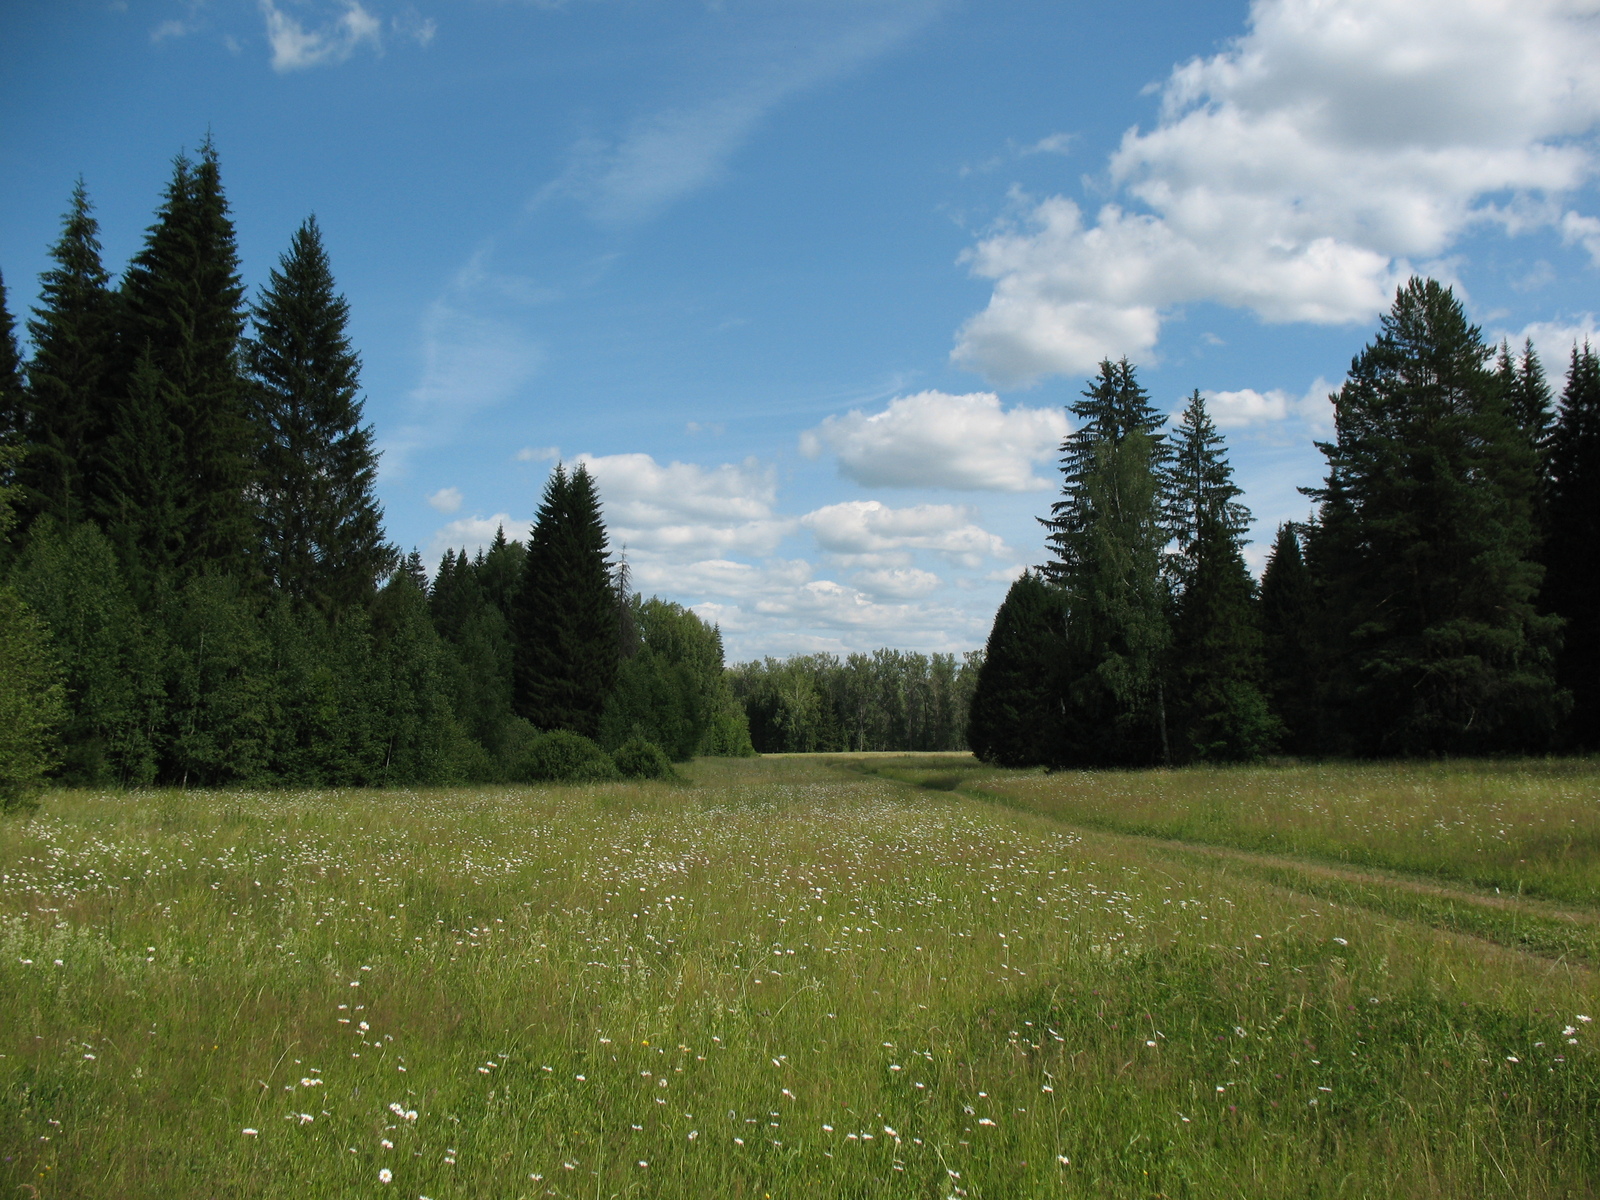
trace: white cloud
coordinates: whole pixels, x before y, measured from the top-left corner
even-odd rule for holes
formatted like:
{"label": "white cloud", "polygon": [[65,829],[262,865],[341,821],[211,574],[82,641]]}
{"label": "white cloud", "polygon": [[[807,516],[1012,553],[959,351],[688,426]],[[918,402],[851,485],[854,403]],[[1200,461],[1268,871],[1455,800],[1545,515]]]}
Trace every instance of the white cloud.
{"label": "white cloud", "polygon": [[838,457],[841,473],[867,486],[942,487],[965,490],[1025,491],[1046,489],[1052,485],[1034,474],[1033,466],[1052,457],[1069,430],[1062,410],[1019,407],[1004,412],[994,393],[958,395],[929,391],[892,400],[885,410],[868,416],[859,411],[827,418],[820,426],[801,435],[801,451],[812,458],[829,449]]}
{"label": "white cloud", "polygon": [[268,40],[272,50],[271,67],[280,73],[317,66],[343,63],[364,45],[381,52],[381,22],[356,0],[347,0],[341,13],[319,28],[310,30],[280,8],[271,0],[259,0],[266,22]]}
{"label": "white cloud", "polygon": [[414,40],[418,46],[425,48],[430,45],[437,33],[437,24],[432,18],[424,18],[415,8],[409,7],[391,19],[391,27],[396,34]]}
{"label": "white cloud", "polygon": [[532,521],[514,521],[509,514],[502,512],[488,517],[476,516],[457,519],[436,530],[429,543],[426,560],[431,568],[447,549],[454,550],[465,549],[470,557],[481,549],[486,549],[495,539],[497,532],[503,528],[509,540],[525,540]]}
{"label": "white cloud", "polygon": [[1329,396],[1340,387],[1319,376],[1304,393],[1297,395],[1277,388],[1262,392],[1252,389],[1203,392],[1209,412],[1219,429],[1236,429],[1279,422],[1291,417],[1301,420],[1316,433],[1331,433],[1333,425],[1333,409]]}
{"label": "white cloud", "polygon": [[812,565],[802,560],[772,560],[760,566],[715,559],[673,568],[654,577],[652,567],[642,570],[640,587],[658,587],[688,598],[699,616],[722,627],[731,662],[757,655],[821,651],[845,653],[888,645],[942,651],[966,649],[984,639],[992,613],[973,614],[964,610],[922,602],[916,598],[939,586],[938,577],[926,572],[908,572],[900,577],[857,577],[855,587],[827,578],[814,578]]}
{"label": "white cloud", "polygon": [[199,22],[176,19],[169,19],[162,22],[152,29],[150,36],[152,42],[157,44],[168,39],[185,37],[201,28]]}
{"label": "white cloud", "polygon": [[1581,139],[1600,121],[1600,22],[1590,0],[1255,0],[1247,32],[1222,53],[1177,66],[1163,87],[1161,119],[1152,131],[1129,130],[1109,162],[1109,184],[1122,195],[1089,218],[1071,199],[1019,200],[1024,220],[980,242],[966,256],[975,274],[996,281],[989,305],[961,328],[952,357],[1003,384],[1029,383],[1051,373],[1088,371],[1103,357],[1147,354],[1155,347],[1164,315],[1184,303],[1206,300],[1249,310],[1265,321],[1335,323],[1365,320],[1382,310],[1414,261],[1439,257],[1472,227],[1497,223],[1509,233],[1549,226],[1600,259],[1600,220],[1568,210],[1567,197],[1594,175],[1595,156]]}
{"label": "white cloud", "polygon": [[525,447],[518,450],[514,457],[517,462],[531,462],[558,461],[560,457],[559,447],[553,446],[543,447]]}
{"label": "white cloud", "polygon": [[937,552],[960,564],[975,567],[985,559],[1010,557],[1004,540],[974,524],[972,510],[950,505],[924,505],[895,509],[875,501],[847,501],[817,509],[801,517],[800,524],[811,531],[821,549],[855,565],[901,565],[905,560],[896,553],[913,550]]}
{"label": "white cloud", "polygon": [[463,496],[459,489],[453,486],[443,488],[427,497],[428,504],[437,511],[447,514],[459,511],[463,501]]}
{"label": "white cloud", "polygon": [[1600,349],[1600,333],[1594,313],[1585,313],[1573,321],[1532,322],[1517,331],[1499,330],[1492,335],[1494,342],[1508,341],[1514,353],[1519,353],[1526,340],[1531,340],[1553,390],[1558,396],[1565,384],[1573,347],[1582,345],[1586,341]]}
{"label": "white cloud", "polygon": [[682,562],[737,554],[768,555],[795,526],[793,519],[775,515],[776,473],[752,458],[741,464],[722,464],[713,468],[679,462],[662,465],[645,453],[602,456],[580,455],[578,459],[596,479],[613,547],[626,546],[631,558],[637,550]]}
{"label": "white cloud", "polygon": [[851,579],[863,592],[876,597],[886,597],[892,599],[911,599],[937,590],[944,583],[937,574],[916,568],[903,567],[899,568],[883,568],[859,572]]}

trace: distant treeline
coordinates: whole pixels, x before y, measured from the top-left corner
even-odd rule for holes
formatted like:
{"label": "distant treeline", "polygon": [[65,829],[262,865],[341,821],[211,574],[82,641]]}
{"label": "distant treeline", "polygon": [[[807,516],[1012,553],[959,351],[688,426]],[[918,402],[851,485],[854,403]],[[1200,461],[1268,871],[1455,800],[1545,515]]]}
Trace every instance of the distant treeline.
{"label": "distant treeline", "polygon": [[830,654],[812,654],[740,664],[729,669],[733,692],[742,703],[755,749],[761,753],[822,751],[965,750],[967,716],[983,653],[925,655],[886,649],[839,658]]}
{"label": "distant treeline", "polygon": [[253,303],[247,302],[216,152],[208,140],[195,161],[180,155],[144,243],[116,284],[102,263],[96,218],[80,181],[27,327],[30,354],[24,360],[0,280],[0,808],[25,795],[45,773],[72,784],[407,784],[525,777],[538,733],[565,729],[613,748],[647,739],[673,755],[749,752],[742,714],[723,675],[719,634],[681,607],[629,595],[625,575],[611,564],[593,484],[582,470],[553,475],[528,545],[501,537],[477,558],[448,554],[431,586],[415,552],[404,560],[387,541],[374,491],[377,456],[359,392],[359,363],[315,219],[305,221]]}
{"label": "distant treeline", "polygon": [[1322,487],[1303,489],[1316,506],[1312,521],[1279,528],[1259,588],[1245,568],[1241,547],[1251,514],[1239,503],[1224,445],[1197,391],[1170,433],[1127,362],[1106,362],[1072,410],[1077,427],[1062,448],[1063,491],[1045,519],[1050,559],[1015,583],[996,617],[973,702],[967,738],[980,757],[1002,764],[1065,766],[1247,760],[1275,751],[1314,755],[1437,756],[1600,750],[1600,363],[1589,344],[1574,348],[1559,407],[1533,348],[1487,347],[1448,287],[1416,278],[1401,288],[1375,339],[1357,356],[1336,396],[1334,440],[1319,444],[1329,468]]}

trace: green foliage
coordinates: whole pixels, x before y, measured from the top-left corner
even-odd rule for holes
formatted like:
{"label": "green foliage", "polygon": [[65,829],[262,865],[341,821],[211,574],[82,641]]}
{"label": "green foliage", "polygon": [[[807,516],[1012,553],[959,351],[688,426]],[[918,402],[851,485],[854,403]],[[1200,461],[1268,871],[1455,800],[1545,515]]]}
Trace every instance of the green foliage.
{"label": "green foliage", "polygon": [[749,732],[740,728],[744,714],[734,701],[724,670],[720,632],[682,606],[653,597],[647,600],[635,597],[629,602],[627,626],[638,640],[619,667],[616,683],[606,700],[599,727],[599,741],[611,748],[633,739],[643,739],[662,747],[674,761],[686,761],[700,753],[748,753]]}
{"label": "green foliage", "polygon": [[1010,768],[1054,763],[1062,750],[1061,672],[1065,664],[1065,596],[1033,572],[1026,572],[1012,584],[997,614],[977,677],[967,724],[967,739],[977,759]]}
{"label": "green foliage", "polygon": [[752,747],[760,753],[854,750],[957,750],[965,747],[967,714],[981,654],[971,653],[959,662],[952,654],[925,655],[885,649],[841,658],[826,654],[799,655],[783,660],[773,658],[737,665],[726,674],[733,699],[742,706]]}
{"label": "green foliage", "polygon": [[559,465],[547,484],[527,550],[521,585],[514,603],[512,627],[515,641],[514,704],[517,713],[544,730],[567,729],[590,737],[598,734],[604,704],[616,678],[619,658],[617,604],[607,557],[607,539],[592,478],[581,463],[570,475]]}
{"label": "green foliage", "polygon": [[395,551],[384,540],[381,509],[374,494],[377,470],[372,427],[362,425],[363,405],[359,395],[359,359],[348,339],[349,303],[336,293],[331,268],[314,217],[300,226],[252,312],[255,332],[244,348],[251,375],[258,442],[255,489],[264,569],[271,583],[294,599],[331,617],[371,599],[378,577],[392,569]]}
{"label": "green foliage", "polygon": [[[8,304],[3,274],[0,274],[0,444],[21,444],[25,429],[26,417],[23,365],[16,338],[14,320]],[[9,486],[16,464],[10,463],[0,473],[0,486]],[[6,535],[0,532],[0,540]]]}
{"label": "green foliage", "polygon": [[1262,638],[1255,607],[1255,589],[1234,536],[1220,523],[1208,520],[1189,549],[1190,577],[1177,605],[1170,659],[1174,752],[1183,761],[1247,761],[1258,759],[1275,746],[1281,729],[1263,693]]}
{"label": "green foliage", "polygon": [[521,782],[551,782],[574,783],[600,782],[620,778],[617,765],[594,741],[567,730],[555,730],[543,733],[533,740],[514,772],[515,779]]}
{"label": "green foliage", "polygon": [[1242,556],[1243,535],[1252,520],[1249,510],[1240,502],[1222,437],[1217,433],[1198,390],[1192,393],[1176,432],[1167,488],[1169,526],[1177,546],[1171,573],[1179,584],[1167,661],[1172,695],[1172,752],[1182,761],[1247,761],[1259,757],[1274,745],[1281,729],[1263,694],[1262,638],[1255,606],[1255,588]]}
{"label": "green foliage", "polygon": [[165,605],[169,640],[166,658],[167,675],[168,775],[184,786],[256,782],[266,778],[272,737],[274,679],[270,670],[270,647],[257,598],[244,591],[235,578],[205,574],[191,578]]}
{"label": "green foliage", "polygon": [[112,349],[112,296],[108,289],[109,276],[101,264],[97,224],[81,178],[75,186],[60,238],[50,253],[55,265],[40,277],[41,305],[27,324],[34,349],[28,368],[25,408],[19,430],[29,449],[18,476],[26,491],[24,508],[30,517],[46,513],[67,526],[87,518],[92,507],[89,481],[97,465],[96,449],[109,412],[108,379]]}
{"label": "green foliage", "polygon": [[1367,754],[1457,754],[1549,745],[1563,708],[1550,673],[1559,621],[1537,614],[1532,603],[1542,572],[1533,559],[1536,454],[1484,363],[1489,353],[1451,291],[1434,281],[1414,279],[1400,289],[1376,339],[1356,358],[1336,401],[1336,442],[1320,445],[1330,464],[1309,551],[1328,621],[1329,678],[1324,700],[1341,732],[1336,748]]}
{"label": "green foliage", "polygon": [[1287,522],[1280,526],[1260,584],[1258,606],[1262,636],[1264,688],[1274,713],[1283,724],[1282,746],[1293,753],[1306,753],[1318,744],[1316,692],[1317,669],[1316,604],[1313,582],[1302,558],[1299,527]]}
{"label": "green foliage", "polygon": [[617,770],[624,779],[663,779],[675,777],[672,761],[664,751],[654,743],[640,738],[631,738],[616,749],[611,756]]}
{"label": "green foliage", "polygon": [[[207,569],[239,573],[248,570],[255,531],[246,498],[254,473],[248,391],[239,359],[245,312],[234,230],[222,187],[217,152],[208,140],[197,163],[179,156],[156,219],[123,281],[118,308],[123,379],[129,378],[141,358],[147,358],[163,382],[157,394],[167,407],[166,425],[179,430],[177,495],[149,498],[182,517],[182,535],[178,540],[180,573],[184,579]],[[108,466],[111,478],[136,478],[137,467],[123,459],[143,446],[129,445]]]}
{"label": "green foliage", "polygon": [[1127,359],[1102,363],[1097,378],[1070,408],[1080,423],[1062,447],[1063,492],[1044,524],[1052,558],[1042,569],[1045,580],[1064,590],[1066,607],[1066,648],[1060,695],[1062,737],[1051,757],[1065,764],[1146,763],[1168,758],[1161,660],[1169,642],[1167,585],[1162,571],[1172,501],[1164,489],[1170,452],[1159,430],[1166,420],[1153,407]]}
{"label": "green foliage", "polygon": [[448,677],[448,651],[435,630],[429,614],[427,595],[404,573],[399,573],[381,590],[373,608],[374,641],[380,681],[373,719],[384,751],[378,779],[383,784],[444,783],[485,777],[491,769],[482,747],[473,742],[454,712]]}
{"label": "green foliage", "polygon": [[1560,683],[1572,691],[1573,707],[1569,724],[1569,742],[1589,751],[1600,749],[1600,587],[1600,547],[1595,528],[1600,516],[1600,359],[1587,341],[1580,349],[1575,345],[1559,413],[1549,440],[1549,470],[1545,543],[1542,556],[1547,572],[1541,599],[1543,608],[1565,619],[1564,642],[1558,665]]}
{"label": "green foliage", "polygon": [[1198,548],[1206,532],[1216,530],[1235,542],[1248,530],[1252,520],[1250,510],[1236,499],[1243,493],[1234,482],[1223,440],[1211,419],[1202,396],[1196,389],[1189,398],[1174,434],[1166,488],[1167,528],[1177,547],[1172,570],[1181,587],[1188,585],[1198,567]]}
{"label": "green foliage", "polygon": [[149,783],[156,777],[163,740],[163,665],[167,657],[161,632],[147,621],[135,605],[109,541],[91,524],[64,529],[47,517],[35,522],[26,548],[12,571],[12,584],[49,629],[52,652],[63,673],[70,714],[62,729],[64,780],[76,783]]}
{"label": "green foliage", "polygon": [[32,808],[49,772],[59,764],[57,734],[66,714],[64,689],[50,648],[48,630],[11,587],[0,587],[0,813]]}

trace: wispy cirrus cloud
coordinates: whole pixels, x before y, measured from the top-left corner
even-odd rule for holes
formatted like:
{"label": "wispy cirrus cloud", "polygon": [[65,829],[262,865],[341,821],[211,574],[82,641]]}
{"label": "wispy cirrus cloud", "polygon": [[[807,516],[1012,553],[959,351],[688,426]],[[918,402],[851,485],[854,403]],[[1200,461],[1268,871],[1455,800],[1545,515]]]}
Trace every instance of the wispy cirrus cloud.
{"label": "wispy cirrus cloud", "polygon": [[636,115],[618,135],[586,138],[574,145],[567,170],[535,195],[534,206],[559,197],[577,200],[598,223],[612,226],[636,224],[723,177],[729,161],[773,110],[791,98],[848,73],[889,52],[932,20],[946,5],[945,0],[824,0],[789,10],[764,10],[765,24],[757,30],[743,26],[719,6],[707,10],[705,38],[714,67],[686,71],[677,99],[667,99]]}

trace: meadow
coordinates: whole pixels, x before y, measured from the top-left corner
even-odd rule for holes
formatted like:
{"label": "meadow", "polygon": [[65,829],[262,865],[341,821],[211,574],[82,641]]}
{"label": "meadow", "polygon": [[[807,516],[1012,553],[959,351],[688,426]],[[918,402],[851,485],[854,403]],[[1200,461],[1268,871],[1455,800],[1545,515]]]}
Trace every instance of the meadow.
{"label": "meadow", "polygon": [[8,1196],[801,1197],[1528,1197],[1600,1195],[1600,1057],[1596,1056],[1599,773],[1587,763],[1282,768],[1082,775],[993,771],[963,757],[801,756],[694,762],[679,781],[574,787],[302,792],[53,792],[33,818],[0,821],[0,1186]]}

